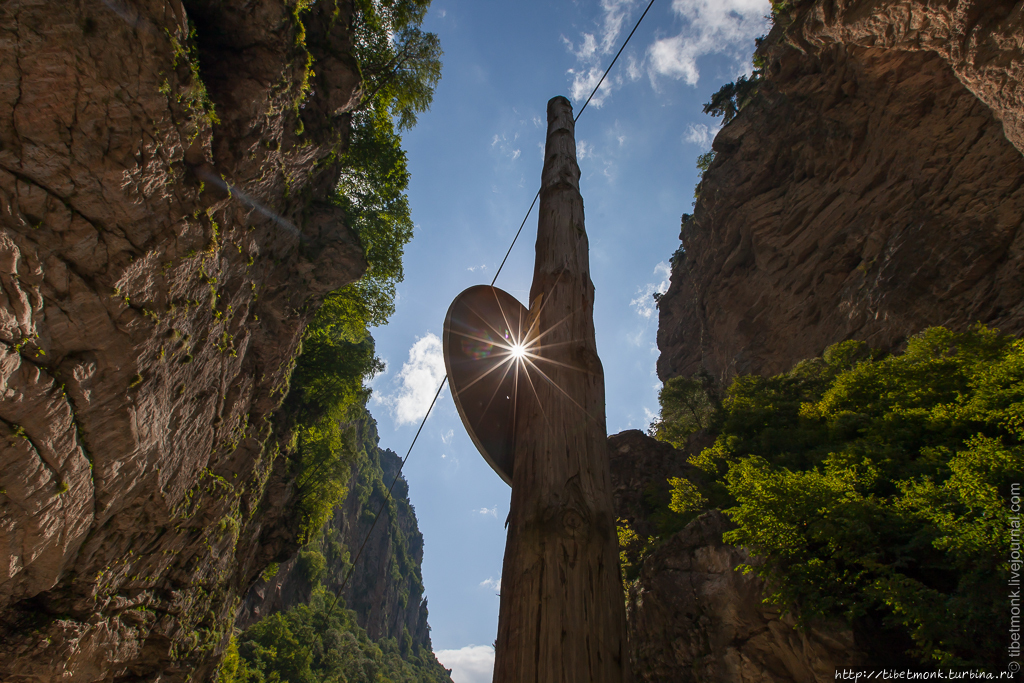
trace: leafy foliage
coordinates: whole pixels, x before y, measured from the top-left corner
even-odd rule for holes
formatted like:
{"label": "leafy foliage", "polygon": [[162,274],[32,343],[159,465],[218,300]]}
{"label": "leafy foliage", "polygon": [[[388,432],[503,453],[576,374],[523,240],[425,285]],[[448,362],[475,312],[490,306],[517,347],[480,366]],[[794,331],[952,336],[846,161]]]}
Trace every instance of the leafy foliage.
{"label": "leafy foliage", "polygon": [[715,157],[715,151],[711,150],[698,156],[696,166],[703,174],[708,170]]}
{"label": "leafy foliage", "polygon": [[691,434],[710,426],[718,406],[718,399],[713,379],[705,372],[699,372],[689,378],[678,377],[668,380],[659,392],[659,402],[661,406],[661,414],[651,425],[649,431],[652,437],[672,444],[675,448],[682,448]]}
{"label": "leafy foliage", "polygon": [[686,478],[673,477],[668,480],[671,490],[671,501],[669,505],[670,510],[680,515],[703,510],[707,504],[707,500],[700,492],[697,486]]}
{"label": "leafy foliage", "polygon": [[748,77],[742,74],[736,81],[725,84],[714,94],[709,102],[704,105],[703,112],[714,117],[722,116],[725,124],[729,123],[755,96],[762,81],[762,75],[755,73]]}
{"label": "leafy foliage", "polygon": [[940,665],[978,666],[997,659],[1008,618],[1002,595],[1009,569],[1006,558],[1010,539],[1009,496],[1011,483],[1024,478],[1024,340],[1016,340],[980,326],[965,334],[934,327],[909,340],[904,354],[886,357],[855,341],[832,346],[822,358],[801,362],[789,373],[769,378],[750,376],[736,378],[718,416],[718,440],[690,461],[714,477],[736,503],[726,511],[738,525],[725,540],[749,548],[762,562],[747,568],[768,581],[772,602],[795,607],[802,620],[820,615],[855,617],[882,612],[888,623],[910,635],[918,658]]}
{"label": "leafy foliage", "polygon": [[344,210],[347,222],[359,239],[368,263],[366,282],[351,293],[361,298],[371,324],[384,319],[393,311],[394,286],[403,279],[402,258],[404,246],[412,237],[413,225],[405,192],[409,179],[405,152],[401,148],[401,139],[395,132],[391,118],[383,108],[356,114],[348,149],[342,157],[343,167],[336,192],[336,201]]}
{"label": "leafy foliage", "polygon": [[[403,649],[393,638],[374,643],[357,623],[355,613],[345,607],[344,601],[320,586],[315,589],[309,603],[297,606],[286,612],[271,614],[231,640],[217,683],[339,683],[350,681],[381,683],[449,683],[450,679],[428,650],[420,648],[414,653],[409,645]],[[403,641],[412,642],[404,636]]]}
{"label": "leafy foliage", "polygon": [[[300,543],[307,543],[317,534],[347,492],[346,485],[358,455],[355,424],[365,411],[364,406],[371,392],[363,383],[382,368],[383,364],[374,354],[373,339],[365,332],[365,323],[356,317],[333,317],[321,310],[307,329],[301,354],[292,375],[292,389],[286,401],[286,409],[294,417],[293,438],[290,449],[298,492],[296,505],[300,515]],[[358,342],[349,341],[348,333],[361,326],[364,337]]]}
{"label": "leafy foliage", "polygon": [[356,4],[358,11],[354,20],[355,50],[367,94],[363,101],[375,109],[384,107],[398,123],[398,130],[409,130],[416,122],[416,114],[429,108],[435,87],[441,76],[441,48],[436,34],[422,32],[419,28],[431,0],[357,0]]}
{"label": "leafy foliage", "polygon": [[649,551],[654,539],[650,539],[647,543],[633,530],[626,519],[619,518],[616,523],[619,551],[619,558],[624,590],[628,590],[629,584],[636,580],[639,575],[643,558]]}
{"label": "leafy foliage", "polygon": [[427,109],[440,76],[440,48],[436,36],[418,29],[430,0],[358,0],[353,21],[356,56],[368,94],[353,118],[350,139],[341,159],[341,170],[334,198],[359,240],[369,267],[361,281],[330,293],[307,328],[292,377],[286,406],[294,422],[291,456],[299,489],[300,542],[307,543],[314,538],[347,491],[346,485],[357,456],[355,428],[370,393],[363,382],[383,369],[383,364],[374,354],[374,344],[367,328],[384,324],[394,310],[395,287],[403,278],[402,255],[414,229],[405,192],[409,181],[406,156],[397,131],[413,126],[417,113]]}
{"label": "leafy foliage", "polygon": [[326,559],[322,553],[315,549],[306,548],[300,551],[298,558],[298,566],[304,577],[311,585],[315,585],[319,583],[327,571],[327,563]]}
{"label": "leafy foliage", "polygon": [[694,200],[699,199],[705,176],[713,161],[716,155],[715,150],[710,150],[698,156],[696,164],[697,169],[701,172],[699,180],[694,189]]}

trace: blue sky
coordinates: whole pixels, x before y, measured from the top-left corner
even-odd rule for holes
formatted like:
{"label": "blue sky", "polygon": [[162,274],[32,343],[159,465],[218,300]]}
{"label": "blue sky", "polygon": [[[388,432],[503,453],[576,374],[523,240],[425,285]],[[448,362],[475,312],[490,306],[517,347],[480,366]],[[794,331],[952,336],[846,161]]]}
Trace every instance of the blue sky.
{"label": "blue sky", "polygon": [[[516,1],[434,0],[424,26],[439,35],[445,52],[443,74],[432,107],[404,137],[412,177],[408,191],[416,232],[405,254],[405,281],[399,288],[396,312],[387,326],[374,330],[378,352],[389,368],[373,381],[372,412],[378,421],[382,447],[404,454],[444,372],[440,339],[446,309],[457,294],[471,285],[489,283],[539,186],[548,100],[555,95],[568,95],[577,110],[647,4],[645,0]],[[707,149],[720,121],[703,115],[700,108],[717,88],[748,70],[754,38],[766,31],[769,0],[657,0],[608,79],[577,124],[576,134],[596,296],[595,315],[598,348],[605,370],[609,432],[646,427],[657,410],[656,345],[657,314],[651,294],[667,287],[669,258],[678,246],[680,214],[691,211],[696,157]],[[510,489],[490,470],[468,438],[446,388],[404,469],[425,541],[423,571],[435,649],[458,683],[490,681]],[[533,214],[496,284],[525,303],[532,276],[537,213]]]}

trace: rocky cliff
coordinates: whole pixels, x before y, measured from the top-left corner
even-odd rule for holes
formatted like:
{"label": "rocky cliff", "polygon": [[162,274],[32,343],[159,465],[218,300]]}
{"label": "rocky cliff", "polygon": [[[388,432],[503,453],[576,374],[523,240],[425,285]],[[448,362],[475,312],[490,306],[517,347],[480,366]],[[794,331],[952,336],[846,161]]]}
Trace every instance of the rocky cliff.
{"label": "rocky cliff", "polygon": [[339,211],[328,202],[360,88],[349,36],[350,3],[330,0],[317,3],[84,0],[64,4],[9,0],[0,11],[0,449],[0,680],[204,680],[209,677],[244,592],[266,565],[294,550],[289,470],[273,436],[271,414],[281,401],[303,327],[322,294],[357,279],[367,267],[361,249]]}
{"label": "rocky cliff", "polygon": [[[860,339],[877,348],[897,350],[906,338],[933,324],[963,329],[979,321],[1014,334],[1024,333],[1024,176],[1023,6],[1012,1],[799,0],[776,5],[773,29],[757,51],[765,71],[757,92],[715,138],[713,162],[703,176],[693,215],[684,215],[669,291],[660,299],[659,374],[663,380],[704,370],[724,384],[740,373],[776,374],[844,339]],[[735,569],[751,560],[745,550],[721,543],[728,519],[712,510],[650,550],[628,594],[634,668],[640,681],[833,681],[835,668],[896,664],[903,647],[884,641],[881,630],[863,624],[819,623],[804,631],[761,602],[766,587]],[[667,476],[694,477],[685,460],[706,445],[697,434],[684,452],[625,433],[609,441],[620,512],[639,528],[645,510],[634,489],[656,486]]]}
{"label": "rocky cliff", "polygon": [[702,366],[721,381],[741,373],[774,374],[788,369],[798,360],[819,355],[827,345],[852,337],[884,349],[897,348],[906,337],[934,324],[960,329],[979,321],[1012,333],[1024,332],[1024,235],[1024,166],[1021,118],[1024,114],[1024,58],[1020,41],[1024,20],[1019,2],[966,0],[937,3],[912,0],[804,0],[778,12],[773,30],[759,51],[767,66],[757,95],[714,139],[715,158],[704,177],[693,216],[685,215],[669,291],[660,301],[659,374],[663,379],[695,373]]}
{"label": "rocky cliff", "polygon": [[[399,474],[401,459],[392,451],[379,448],[375,422],[368,418],[359,425],[359,439],[363,445],[358,462],[354,465],[346,499],[335,511],[319,539],[307,550],[321,554],[325,560],[323,573],[315,578],[309,575],[309,560],[302,554],[280,565],[274,576],[256,583],[244,601],[238,622],[241,629],[269,613],[284,610],[307,601],[315,582],[343,596],[348,607],[356,612],[361,627],[375,640],[394,638],[401,647],[432,649],[421,572],[423,541],[409,497],[408,482]],[[387,491],[397,475],[397,481],[389,497]]]}

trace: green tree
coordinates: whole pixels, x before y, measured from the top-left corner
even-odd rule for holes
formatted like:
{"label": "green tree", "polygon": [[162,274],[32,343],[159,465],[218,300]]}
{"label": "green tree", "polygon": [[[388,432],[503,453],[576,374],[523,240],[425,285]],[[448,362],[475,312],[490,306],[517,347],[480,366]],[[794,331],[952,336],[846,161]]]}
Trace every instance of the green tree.
{"label": "green tree", "polygon": [[382,107],[373,111],[356,114],[348,149],[342,157],[343,166],[336,193],[336,201],[344,211],[348,224],[357,235],[368,263],[367,276],[346,295],[367,314],[366,323],[372,325],[381,324],[393,311],[394,287],[403,278],[402,261],[404,246],[413,235],[413,225],[405,192],[409,179],[405,152],[401,149],[401,138],[395,133],[391,117]]}
{"label": "green tree", "polygon": [[744,107],[751,102],[756,94],[763,79],[761,74],[755,72],[749,77],[742,75],[733,82],[725,84],[712,96],[710,101],[704,105],[703,112],[714,117],[723,116],[723,124],[728,124]]}
{"label": "green tree", "polygon": [[441,50],[436,36],[419,30],[430,0],[358,0],[353,18],[354,53],[361,72],[365,93],[361,108],[353,116],[348,146],[341,157],[341,169],[334,198],[360,243],[369,268],[361,281],[330,293],[305,331],[301,352],[291,377],[291,390],[285,405],[293,424],[293,438],[289,450],[298,489],[300,541],[310,542],[347,492],[346,484],[357,456],[355,429],[370,393],[363,383],[383,369],[368,328],[384,324],[394,310],[395,287],[403,279],[402,256],[413,229],[406,192],[409,179],[406,157],[398,132],[414,125],[417,113],[428,109],[441,72]]}
{"label": "green tree", "polygon": [[377,683],[450,683],[450,679],[431,652],[421,647],[414,647],[407,631],[403,632],[402,643],[390,638],[375,644],[357,623],[355,613],[345,607],[344,600],[319,586],[314,590],[309,603],[266,617],[233,638],[228,651],[236,653],[234,658],[224,660],[217,683],[310,683],[355,681]]}
{"label": "green tree", "polygon": [[667,380],[659,392],[659,401],[661,408],[660,416],[652,423],[649,431],[651,435],[678,448],[684,447],[688,437],[693,433],[711,426],[719,404],[715,382],[706,372],[701,371],[688,378],[678,377]]}
{"label": "green tree", "polygon": [[903,355],[882,356],[853,341],[830,348],[823,358],[801,363],[789,373],[770,378],[741,377],[729,388],[717,443],[692,461],[724,482],[735,503],[727,512],[738,525],[725,540],[749,548],[761,562],[747,569],[761,575],[772,588],[771,600],[795,608],[802,619],[822,615],[855,618],[870,613],[883,613],[888,624],[904,630],[915,643],[915,656],[937,665],[979,666],[997,659],[1002,644],[997,634],[1008,617],[998,589],[1008,576],[1009,519],[1006,503],[1011,483],[1024,477],[1024,343],[981,327],[962,334],[935,327],[910,340]]}
{"label": "green tree", "polygon": [[694,199],[699,199],[705,176],[715,158],[716,154],[712,149],[698,156],[696,166],[700,172],[700,178],[694,189]]}
{"label": "green tree", "polygon": [[419,28],[431,0],[357,0],[358,11],[354,20],[355,50],[364,84],[364,105],[374,109],[384,107],[397,122],[399,131],[410,129],[416,122],[416,114],[429,108],[435,87],[441,76],[441,48],[436,34],[422,32]]}

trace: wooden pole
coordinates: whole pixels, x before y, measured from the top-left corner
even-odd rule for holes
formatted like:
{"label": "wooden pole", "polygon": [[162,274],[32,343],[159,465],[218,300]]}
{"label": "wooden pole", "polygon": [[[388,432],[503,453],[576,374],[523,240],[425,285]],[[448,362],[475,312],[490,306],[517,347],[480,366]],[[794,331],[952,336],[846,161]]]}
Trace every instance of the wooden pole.
{"label": "wooden pole", "polygon": [[548,128],[541,188],[535,271],[530,297],[530,320],[535,322],[533,360],[519,373],[514,434],[515,448],[511,505],[502,579],[494,683],[620,683],[630,680],[625,615],[606,442],[603,371],[596,349],[593,319],[594,288],[589,276],[589,259],[571,105],[563,96],[548,102]]}

